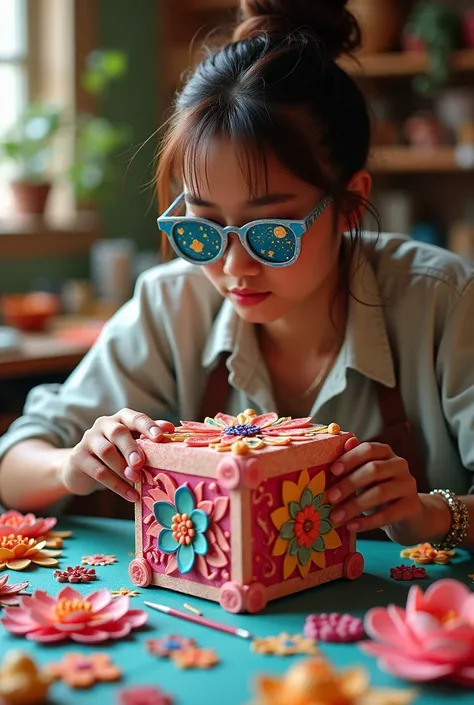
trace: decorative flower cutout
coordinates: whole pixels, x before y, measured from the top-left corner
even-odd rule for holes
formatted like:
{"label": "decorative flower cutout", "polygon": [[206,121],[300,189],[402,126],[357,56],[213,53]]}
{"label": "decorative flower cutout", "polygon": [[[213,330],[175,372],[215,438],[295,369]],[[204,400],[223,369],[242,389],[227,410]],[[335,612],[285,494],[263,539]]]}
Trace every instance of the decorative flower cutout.
{"label": "decorative flower cutout", "polygon": [[282,486],[283,506],[271,513],[271,519],[274,525],[279,531],[279,536],[274,544],[272,555],[277,556],[285,555],[283,570],[284,580],[290,578],[297,566],[303,579],[307,576],[313,563],[322,569],[326,567],[325,550],[339,548],[343,544],[329,517],[332,507],[324,502],[324,494],[326,478],[324,470],[320,472],[310,481],[307,469],[301,472],[297,483],[290,481],[284,481]]}
{"label": "decorative flower cutout", "polygon": [[208,446],[220,451],[233,449],[238,455],[242,453],[241,443],[245,443],[250,450],[257,450],[267,446],[280,445],[309,440],[316,434],[327,433],[340,433],[340,428],[334,423],[330,427],[312,424],[312,417],[293,419],[289,417],[280,417],[275,413],[257,415],[253,409],[247,409],[236,417],[219,412],[214,418],[206,417],[203,423],[183,421],[173,434],[164,434],[166,439],[173,441],[182,441],[189,446]]}
{"label": "decorative flower cutout", "polygon": [[132,598],[137,596],[140,594],[138,590],[133,589],[129,589],[125,587],[122,587],[118,590],[112,590],[111,593],[114,599],[118,597],[125,596]]}
{"label": "decorative flower cutout", "polygon": [[53,575],[56,580],[61,583],[69,582],[70,583],[88,583],[97,579],[96,571],[92,568],[88,569],[81,566],[77,566],[73,567],[69,566],[64,570],[55,570]]}
{"label": "decorative flower cutout", "polygon": [[19,603],[18,598],[19,594],[29,586],[29,582],[25,582],[11,585],[7,585],[9,574],[0,577],[0,607],[13,606],[17,605]]}
{"label": "decorative flower cutout", "polygon": [[359,646],[364,652],[377,657],[381,668],[398,677],[413,681],[429,681],[446,678],[467,686],[474,687],[474,594],[464,583],[451,579],[442,579],[429,586],[425,592],[417,585],[410,587],[405,610],[391,604],[386,608],[379,607],[369,610],[364,621],[365,630],[374,641],[362,642]]}
{"label": "decorative flower cutout", "polygon": [[118,696],[117,705],[173,705],[173,699],[155,686],[134,686],[129,688],[120,690]]}
{"label": "decorative flower cutout", "polygon": [[112,639],[119,639],[128,635],[132,630],[141,626],[146,622],[148,615],[142,610],[130,610],[128,597],[120,597],[115,600],[107,589],[97,591],[85,596],[68,586],[62,589],[55,598],[43,591],[37,589],[32,596],[21,597],[21,606],[7,608],[1,621],[6,630],[14,634],[26,636],[27,639],[38,642],[54,642],[68,639],[84,643],[97,643]]}
{"label": "decorative flower cutout", "polygon": [[173,634],[159,639],[148,639],[146,642],[147,651],[153,655],[164,658],[168,658],[176,651],[196,647],[196,643],[194,639]]}
{"label": "decorative flower cutout", "polygon": [[112,554],[94,554],[82,557],[81,561],[83,565],[98,566],[104,566],[111,565],[117,562],[116,556]]}
{"label": "decorative flower cutout", "polygon": [[48,518],[37,517],[34,513],[23,514],[15,510],[10,510],[0,515],[0,536],[16,535],[20,535],[26,538],[34,538],[40,541],[45,540],[47,548],[62,548],[62,538],[67,538],[71,536],[72,531],[52,531],[57,522],[56,517],[46,517]]}
{"label": "decorative flower cutout", "polygon": [[305,621],[304,635],[317,641],[343,643],[355,642],[361,640],[364,636],[364,627],[361,619],[349,614],[332,613],[330,614],[323,613],[319,614],[309,614]]}
{"label": "decorative flower cutout", "polygon": [[177,566],[180,573],[185,574],[192,570],[196,555],[205,555],[208,551],[208,543],[204,533],[209,527],[209,515],[200,509],[196,509],[194,496],[186,485],[181,485],[175,492],[174,505],[160,500],[154,504],[154,513],[158,523],[163,527],[158,535],[157,544],[159,551],[168,554],[176,553]]}
{"label": "decorative flower cutout", "polygon": [[452,556],[456,555],[456,551],[450,550],[435,549],[430,543],[423,543],[402,550],[400,554],[401,558],[407,558],[412,560],[418,564],[430,564],[434,563],[439,564],[448,564]]}
{"label": "decorative flower cutout", "polygon": [[390,577],[395,580],[410,581],[427,578],[427,574],[425,569],[423,567],[419,567],[415,565],[408,566],[404,564],[397,566],[390,569]]}
{"label": "decorative flower cutout", "polygon": [[45,669],[39,668],[29,654],[21,650],[12,649],[7,651],[0,666],[0,702],[5,705],[39,705],[45,702],[52,679]]}
{"label": "decorative flower cutout", "polygon": [[171,660],[179,667],[183,669],[205,669],[210,668],[218,664],[220,660],[216,652],[212,649],[204,649],[191,647],[186,649],[179,649],[171,653]]}
{"label": "decorative flower cutout", "polygon": [[414,691],[389,689],[371,689],[369,674],[364,669],[358,668],[346,669],[339,673],[324,659],[316,658],[298,662],[281,677],[275,676],[265,676],[258,679],[256,687],[258,697],[249,705],[300,705],[304,703],[314,703],[320,705],[334,705],[338,703],[346,705],[409,705],[417,695]]}
{"label": "decorative flower cutout", "polygon": [[33,538],[25,538],[20,535],[8,535],[0,538],[0,570],[7,568],[14,570],[22,570],[33,564],[45,567],[57,566],[58,562],[55,557],[61,555],[61,551],[53,551],[45,548],[46,542],[44,541],[39,542]]}
{"label": "decorative flower cutout", "polygon": [[88,688],[99,682],[114,682],[119,680],[122,676],[122,671],[112,663],[110,657],[105,653],[88,654],[74,653],[65,654],[62,661],[48,664],[47,670],[55,680],[61,679],[68,686],[75,689]]}
{"label": "decorative flower cutout", "polygon": [[291,636],[285,632],[277,636],[273,636],[258,638],[254,639],[251,646],[252,650],[257,653],[262,654],[285,656],[301,654],[313,655],[319,653],[316,643],[314,639],[298,635]]}

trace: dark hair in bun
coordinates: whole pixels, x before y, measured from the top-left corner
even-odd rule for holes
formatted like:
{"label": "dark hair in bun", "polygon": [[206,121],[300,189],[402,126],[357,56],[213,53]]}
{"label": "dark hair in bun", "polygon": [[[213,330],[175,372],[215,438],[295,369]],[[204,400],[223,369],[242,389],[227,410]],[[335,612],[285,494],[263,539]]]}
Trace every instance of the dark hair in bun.
{"label": "dark hair in bun", "polygon": [[288,34],[297,29],[304,29],[313,34],[325,48],[329,56],[335,59],[345,53],[349,53],[358,47],[361,41],[361,32],[357,21],[354,16],[347,8],[348,0],[241,0],[241,21],[234,33],[234,40],[246,39],[266,31],[271,34]]}
{"label": "dark hair in bun", "polygon": [[178,95],[167,133],[163,141],[158,170],[158,189],[160,206],[169,205],[169,184],[184,179],[191,190],[200,194],[199,171],[211,143],[217,137],[228,139],[240,149],[250,191],[254,192],[254,180],[260,166],[267,168],[267,155],[272,153],[286,169],[333,198],[336,216],[342,213],[355,242],[360,234],[359,217],[362,210],[368,209],[378,218],[373,207],[347,188],[351,177],[366,166],[370,145],[370,120],[364,97],[355,82],[334,60],[342,54],[358,46],[360,39],[359,25],[346,7],[346,0],[241,0],[240,23],[236,27],[233,41],[209,54],[197,67]]}

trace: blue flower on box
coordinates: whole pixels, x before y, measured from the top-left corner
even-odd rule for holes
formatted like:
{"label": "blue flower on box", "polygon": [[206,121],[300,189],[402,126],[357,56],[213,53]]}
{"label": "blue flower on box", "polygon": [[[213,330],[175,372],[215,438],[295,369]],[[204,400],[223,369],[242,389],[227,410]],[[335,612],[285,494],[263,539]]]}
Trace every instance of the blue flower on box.
{"label": "blue flower on box", "polygon": [[182,485],[175,491],[175,505],[160,500],[154,504],[154,514],[158,523],[163,527],[158,535],[157,541],[158,549],[164,553],[170,554],[177,553],[177,564],[179,572],[183,574],[191,571],[195,561],[195,555],[206,555],[208,551],[208,543],[204,533],[209,527],[209,516],[204,511],[195,508],[195,500],[193,494],[186,485]]}

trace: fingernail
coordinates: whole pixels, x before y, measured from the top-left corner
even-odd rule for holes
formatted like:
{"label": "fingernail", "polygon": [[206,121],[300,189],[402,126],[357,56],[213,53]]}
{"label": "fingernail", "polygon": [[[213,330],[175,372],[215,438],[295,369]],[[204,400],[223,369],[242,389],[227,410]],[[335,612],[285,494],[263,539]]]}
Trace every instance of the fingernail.
{"label": "fingernail", "polygon": [[140,455],[135,451],[131,453],[129,457],[129,461],[130,465],[136,465],[139,463],[141,463],[142,459]]}
{"label": "fingernail", "polygon": [[359,529],[360,525],[358,522],[350,522],[347,526],[348,529],[352,531],[355,531]]}
{"label": "fingernail", "polygon": [[133,501],[137,501],[139,496],[137,492],[133,489],[131,488],[126,491],[126,496],[129,500]]}
{"label": "fingernail", "polygon": [[339,522],[344,519],[345,515],[345,513],[343,510],[339,510],[332,514],[331,513],[331,518],[335,523]]}
{"label": "fingernail", "polygon": [[345,468],[343,464],[340,462],[336,462],[331,468],[331,472],[335,475],[340,475],[344,472]]}
{"label": "fingernail", "polygon": [[328,494],[328,497],[331,502],[335,502],[339,500],[342,496],[342,494],[341,490],[335,488],[335,489],[330,490]]}
{"label": "fingernail", "polygon": [[126,478],[132,482],[134,482],[139,479],[140,475],[137,471],[132,468],[128,467],[126,467],[124,471],[124,474]]}
{"label": "fingernail", "polygon": [[155,426],[150,429],[150,435],[155,438],[162,434],[161,430],[157,427]]}

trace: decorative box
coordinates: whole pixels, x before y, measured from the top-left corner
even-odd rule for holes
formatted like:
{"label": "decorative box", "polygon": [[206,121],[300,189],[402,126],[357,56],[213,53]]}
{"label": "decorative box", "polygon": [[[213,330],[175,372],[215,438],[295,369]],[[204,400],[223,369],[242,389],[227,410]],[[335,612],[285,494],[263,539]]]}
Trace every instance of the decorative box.
{"label": "decorative box", "polygon": [[311,419],[278,418],[277,414],[258,415],[248,409],[236,418],[223,414],[197,422],[184,422],[160,443],[140,440],[147,459],[140,481],[135,485],[141,497],[136,506],[136,550],[128,572],[132,581],[142,587],[154,585],[217,601],[229,612],[259,612],[266,606],[267,602],[342,577],[355,580],[363,573],[363,558],[356,550],[356,536],[344,527],[334,527],[329,518],[332,507],[326,498],[327,489],[336,481],[328,468],[343,453],[344,444],[352,434],[341,432],[337,425],[323,426],[313,424]]}

